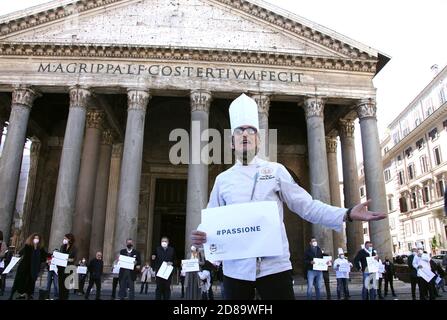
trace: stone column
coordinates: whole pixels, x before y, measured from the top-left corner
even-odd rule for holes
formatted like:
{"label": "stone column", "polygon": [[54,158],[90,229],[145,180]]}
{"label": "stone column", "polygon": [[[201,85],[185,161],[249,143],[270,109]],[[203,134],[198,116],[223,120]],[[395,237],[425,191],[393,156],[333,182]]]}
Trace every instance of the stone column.
{"label": "stone column", "polygon": [[[359,203],[360,203],[360,188],[357,169],[357,164],[355,147],[354,130],[355,128],[354,121],[341,119],[339,123],[339,131],[341,144],[343,173],[344,189],[344,206],[347,208],[352,207]],[[362,222],[358,221],[346,223],[347,243],[348,258],[353,259],[363,242],[363,229]]]}
{"label": "stone column", "polygon": [[[325,203],[329,204],[331,200],[330,195],[329,179],[327,158],[325,137],[324,120],[324,101],[318,97],[310,97],[305,99],[304,108],[306,117],[310,175],[311,193],[314,199],[319,200]],[[319,243],[319,246],[327,252],[333,254],[332,249],[333,249],[332,230],[317,224],[312,224],[312,233]]]}
{"label": "stone column", "polygon": [[30,165],[26,190],[25,198],[23,208],[23,226],[21,236],[21,242],[23,243],[29,235],[30,229],[30,218],[35,190],[36,180],[41,150],[41,141],[35,137],[31,137],[30,158]]}
{"label": "stone column", "polygon": [[107,204],[108,187],[109,181],[110,166],[112,150],[112,143],[113,137],[110,129],[105,129],[102,134],[102,141],[100,149],[97,175],[96,179],[95,196],[93,207],[93,212],[90,245],[90,258],[94,257],[97,251],[103,251],[104,234]]}
{"label": "stone column", "polygon": [[51,227],[49,248],[59,248],[66,233],[72,232],[73,222],[73,216],[75,209],[75,203],[82,148],[85,124],[87,103],[92,93],[87,89],[77,86],[70,88],[70,105],[63,145],[60,163]]}
{"label": "stone column", "polygon": [[[331,201],[331,205],[341,207],[340,191],[338,170],[337,157],[337,139],[335,135],[331,136],[326,136],[326,145],[328,166],[329,182]],[[340,232],[332,231],[333,241],[333,254],[336,255],[338,251],[338,248],[346,249],[346,243],[345,239],[344,232]]]}
{"label": "stone column", "polygon": [[9,243],[11,223],[13,219],[17,189],[19,179],[28,122],[30,113],[34,100],[38,97],[38,93],[29,87],[25,86],[19,86],[12,93],[12,103],[8,129],[0,161],[0,230],[3,231],[4,240]]}
{"label": "stone column", "polygon": [[93,204],[95,196],[95,188],[98,166],[99,153],[104,115],[102,111],[92,109],[87,112],[87,120],[80,168],[74,217],[73,218],[73,234],[75,234],[78,251],[78,258],[84,258],[89,259],[89,254],[91,231],[92,222]]}
{"label": "stone column", "polygon": [[187,197],[186,219],[185,242],[185,253],[189,252],[189,248],[191,244],[190,236],[191,232],[197,228],[201,220],[201,210],[206,207],[208,200],[208,164],[201,161],[200,157],[201,151],[209,141],[200,141],[201,134],[204,130],[208,129],[210,104],[212,99],[211,93],[203,90],[196,90],[191,92],[190,98],[191,104],[190,156],[189,158],[190,162],[188,168]]}
{"label": "stone column", "polygon": [[258,106],[258,113],[260,130],[261,148],[258,154],[263,158],[267,158],[267,156],[270,156],[269,151],[269,137],[268,133],[269,127],[268,120],[270,104],[270,99],[268,95],[262,94],[252,94],[251,96],[256,102]]}
{"label": "stone column", "polygon": [[123,156],[120,175],[119,189],[117,209],[117,216],[114,239],[114,250],[115,252],[124,247],[127,238],[132,238],[136,245],[137,239],[138,205],[139,205],[140,187],[144,133],[144,129],[146,110],[150,97],[149,92],[144,90],[138,90],[128,89],[128,111],[125,138]]}
{"label": "stone column", "polygon": [[116,215],[120,172],[123,148],[123,143],[113,144],[110,165],[108,184],[108,189],[106,214],[104,235],[103,252],[104,266],[111,266],[117,252],[113,252],[113,245],[115,230]]}
{"label": "stone column", "polygon": [[[360,101],[357,107],[357,112],[360,122],[362,142],[364,169],[367,198],[372,200],[368,208],[373,211],[387,212],[387,205],[381,153],[377,124],[375,99],[365,99]],[[379,255],[392,257],[392,247],[388,217],[382,220],[369,223],[370,235],[373,244]]]}

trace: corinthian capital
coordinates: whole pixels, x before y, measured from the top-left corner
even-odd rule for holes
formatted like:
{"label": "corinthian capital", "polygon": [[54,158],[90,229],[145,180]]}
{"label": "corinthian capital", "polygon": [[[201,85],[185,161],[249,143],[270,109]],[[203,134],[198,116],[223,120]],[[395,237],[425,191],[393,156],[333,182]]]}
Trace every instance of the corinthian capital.
{"label": "corinthian capital", "polygon": [[322,98],[318,97],[307,97],[304,102],[304,107],[306,118],[315,117],[323,117],[324,115],[324,101]]}
{"label": "corinthian capital", "polygon": [[364,99],[359,102],[357,106],[357,112],[359,119],[370,118],[376,118],[376,111],[377,111],[375,99],[369,98],[368,99]]}
{"label": "corinthian capital", "polygon": [[102,144],[107,145],[112,145],[113,141],[113,134],[111,130],[109,129],[105,129],[102,133]]}
{"label": "corinthian capital", "polygon": [[258,94],[252,94],[251,96],[256,102],[258,106],[258,112],[266,114],[268,117],[269,112],[270,102],[270,98],[268,95],[260,93],[256,93]]}
{"label": "corinthian capital", "polygon": [[339,125],[338,132],[339,130],[339,135],[345,137],[354,137],[354,135],[355,125],[353,120],[340,119],[339,121]]}
{"label": "corinthian capital", "polygon": [[128,110],[141,110],[145,112],[149,101],[151,98],[150,94],[148,90],[129,89],[127,92],[128,102]]}
{"label": "corinthian capital", "polygon": [[326,149],[327,153],[336,153],[337,149],[337,138],[334,136],[326,136]]}
{"label": "corinthian capital", "polygon": [[190,95],[191,107],[191,112],[198,111],[204,111],[208,113],[210,108],[210,104],[212,100],[212,97],[211,92],[204,90],[193,90]]}
{"label": "corinthian capital", "polygon": [[112,146],[112,157],[116,158],[120,158],[122,156],[123,150],[123,143],[117,143]]}
{"label": "corinthian capital", "polygon": [[12,95],[12,105],[17,104],[22,105],[31,109],[33,104],[34,100],[40,96],[40,94],[28,86],[18,86],[13,90]]}
{"label": "corinthian capital", "polygon": [[91,96],[91,92],[89,89],[78,86],[74,86],[69,89],[70,103],[70,108],[86,108],[88,104],[89,100]]}
{"label": "corinthian capital", "polygon": [[87,113],[87,128],[95,128],[99,129],[102,127],[104,119],[104,112],[99,110],[89,110]]}

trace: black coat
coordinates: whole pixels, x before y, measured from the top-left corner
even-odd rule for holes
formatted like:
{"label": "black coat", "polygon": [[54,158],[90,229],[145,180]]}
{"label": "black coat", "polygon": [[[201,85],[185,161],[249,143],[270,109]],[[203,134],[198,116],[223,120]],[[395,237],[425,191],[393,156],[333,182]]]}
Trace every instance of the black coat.
{"label": "black coat", "polygon": [[312,262],[314,258],[323,258],[323,254],[320,248],[320,247],[317,246],[316,249],[316,254],[313,250],[311,246],[310,246],[305,250],[304,255],[304,262],[305,276],[307,275],[307,271],[313,269],[313,265],[310,263]]}
{"label": "black coat", "polygon": [[20,294],[29,293],[27,294],[32,294],[32,290],[34,289],[34,285],[39,273],[41,268],[41,264],[46,261],[47,257],[47,252],[42,248],[37,250],[36,254],[34,255],[34,250],[33,246],[25,245],[19,252],[21,259],[18,264],[16,275],[13,286]]}
{"label": "black coat", "polygon": [[[367,267],[367,262],[366,258],[371,256],[366,252],[364,248],[357,253],[357,254],[354,259],[354,263],[353,264],[356,269],[361,271],[364,272]],[[374,256],[376,255],[374,251],[372,252],[372,256]]]}
{"label": "black coat", "polygon": [[88,265],[88,271],[90,274],[90,278],[95,279],[101,279],[102,273],[103,275],[103,260],[99,260],[95,258],[91,260]]}
{"label": "black coat", "polygon": [[133,249],[129,254],[127,250],[128,249],[123,249],[120,251],[120,255],[122,255],[135,258],[136,263],[134,269],[132,270],[120,268],[119,277],[121,278],[125,272],[131,272],[131,277],[132,281],[135,281],[139,272],[136,266],[141,267],[141,258],[140,254],[137,250]]}
{"label": "black coat", "polygon": [[174,265],[176,257],[174,248],[169,246],[165,249],[163,248],[164,247],[158,246],[153,254],[154,255],[156,256],[154,262],[154,271],[158,273],[158,270],[161,266],[163,262],[170,262]]}
{"label": "black coat", "polygon": [[395,276],[395,271],[394,264],[390,261],[385,261],[383,263],[385,267],[385,276],[388,280],[389,279]]}
{"label": "black coat", "polygon": [[410,276],[413,278],[417,278],[417,269],[413,267],[413,261],[415,256],[412,253],[409,257],[408,255],[407,264],[408,265],[410,272]]}

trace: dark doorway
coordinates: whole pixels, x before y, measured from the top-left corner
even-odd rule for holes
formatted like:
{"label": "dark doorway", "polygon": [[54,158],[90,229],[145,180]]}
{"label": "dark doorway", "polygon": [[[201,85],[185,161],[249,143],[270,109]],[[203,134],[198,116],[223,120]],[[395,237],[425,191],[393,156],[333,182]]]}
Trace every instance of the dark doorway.
{"label": "dark doorway", "polygon": [[167,236],[170,240],[170,246],[174,247],[178,261],[184,257],[185,237],[186,213],[186,204],[187,180],[183,179],[156,179],[156,185],[154,211],[154,222],[152,244],[153,249],[160,245],[161,236]]}

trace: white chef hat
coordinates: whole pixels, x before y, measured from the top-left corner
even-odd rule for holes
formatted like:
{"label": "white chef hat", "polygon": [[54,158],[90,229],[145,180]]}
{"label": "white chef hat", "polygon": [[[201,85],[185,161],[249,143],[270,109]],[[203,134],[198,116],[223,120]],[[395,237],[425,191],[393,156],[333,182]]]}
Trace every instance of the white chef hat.
{"label": "white chef hat", "polygon": [[340,254],[344,254],[344,250],[342,248],[338,248],[338,252],[339,256]]}
{"label": "white chef hat", "polygon": [[258,108],[256,101],[244,94],[241,94],[238,98],[233,101],[230,106],[229,111],[231,127],[232,134],[236,128],[242,126],[250,126],[255,128],[259,131]]}

